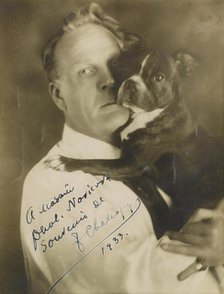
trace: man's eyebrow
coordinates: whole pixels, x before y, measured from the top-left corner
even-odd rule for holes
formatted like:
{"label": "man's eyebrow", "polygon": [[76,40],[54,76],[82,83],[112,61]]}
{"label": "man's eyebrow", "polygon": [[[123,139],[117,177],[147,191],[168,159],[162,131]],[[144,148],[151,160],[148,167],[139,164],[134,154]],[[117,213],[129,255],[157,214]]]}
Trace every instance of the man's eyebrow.
{"label": "man's eyebrow", "polygon": [[89,65],[93,63],[89,60],[83,60],[79,62],[71,62],[70,65],[71,66],[75,67],[78,66],[76,67],[80,66]]}

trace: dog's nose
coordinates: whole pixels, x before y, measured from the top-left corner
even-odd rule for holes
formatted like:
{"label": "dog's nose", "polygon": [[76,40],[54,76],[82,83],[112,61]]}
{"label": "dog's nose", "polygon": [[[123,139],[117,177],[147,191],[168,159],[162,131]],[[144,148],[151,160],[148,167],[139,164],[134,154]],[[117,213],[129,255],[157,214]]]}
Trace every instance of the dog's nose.
{"label": "dog's nose", "polygon": [[133,79],[129,79],[125,81],[124,84],[124,89],[127,90],[137,90],[137,86],[135,82],[136,81],[131,80]]}

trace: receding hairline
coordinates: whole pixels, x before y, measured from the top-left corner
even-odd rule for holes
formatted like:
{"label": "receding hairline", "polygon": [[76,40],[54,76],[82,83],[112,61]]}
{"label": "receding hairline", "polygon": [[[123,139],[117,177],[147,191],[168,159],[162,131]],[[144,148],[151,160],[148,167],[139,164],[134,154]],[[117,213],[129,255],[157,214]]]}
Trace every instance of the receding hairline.
{"label": "receding hairline", "polygon": [[76,13],[72,13],[68,15],[64,22],[64,26],[55,34],[49,39],[44,48],[42,55],[42,60],[44,68],[47,73],[49,81],[52,81],[56,79],[58,75],[57,70],[57,65],[55,53],[56,48],[61,39],[65,36],[71,32],[76,31],[84,26],[88,24],[96,25],[103,28],[111,34],[117,41],[120,46],[121,51],[126,51],[133,47],[138,46],[141,42],[141,38],[133,33],[129,33],[125,32],[120,28],[119,24],[116,20],[104,13],[100,6],[95,2],[91,2],[88,6],[81,7]]}
{"label": "receding hairline", "polygon": [[[54,52],[55,58],[56,66],[59,66],[60,62],[66,48],[70,48],[73,50],[78,42],[80,45],[80,42],[84,42],[89,39],[89,42],[91,42],[91,37],[93,38],[93,42],[97,34],[99,34],[98,37],[103,36],[101,37],[111,38],[112,42],[116,43],[119,50],[121,51],[122,48],[119,39],[109,30],[103,26],[98,24],[86,23],[81,27],[76,30],[66,33],[59,39],[55,48],[55,54]],[[81,34],[87,32],[86,35],[86,40],[83,36],[83,39],[80,37],[85,35],[80,35],[80,34],[81,31]],[[88,31],[82,31],[86,29],[88,29]],[[71,39],[70,35],[74,36]],[[102,46],[104,46],[103,43]]]}

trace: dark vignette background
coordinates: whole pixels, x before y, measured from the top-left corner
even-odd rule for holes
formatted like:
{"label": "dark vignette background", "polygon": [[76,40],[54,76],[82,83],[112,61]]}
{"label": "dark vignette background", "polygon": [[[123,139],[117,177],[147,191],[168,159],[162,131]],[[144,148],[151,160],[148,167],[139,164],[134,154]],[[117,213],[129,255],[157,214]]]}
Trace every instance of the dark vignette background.
{"label": "dark vignette background", "polygon": [[[19,233],[19,215],[22,187],[22,183],[27,172],[54,144],[60,137],[63,119],[61,115],[54,106],[49,96],[47,80],[43,71],[40,57],[42,48],[48,37],[58,29],[65,15],[88,1],[74,0],[0,0],[0,85],[1,89],[0,108],[0,150],[1,154],[0,179],[0,293],[24,293],[26,285]],[[187,102],[193,113],[210,134],[217,136],[223,134],[223,94],[224,34],[223,30],[224,4],[223,0],[135,0],[99,0],[106,11],[119,20],[126,29],[140,34],[148,43],[151,47],[164,51],[171,52],[179,50],[188,51],[198,58],[199,64],[192,77],[185,81],[184,92]]]}

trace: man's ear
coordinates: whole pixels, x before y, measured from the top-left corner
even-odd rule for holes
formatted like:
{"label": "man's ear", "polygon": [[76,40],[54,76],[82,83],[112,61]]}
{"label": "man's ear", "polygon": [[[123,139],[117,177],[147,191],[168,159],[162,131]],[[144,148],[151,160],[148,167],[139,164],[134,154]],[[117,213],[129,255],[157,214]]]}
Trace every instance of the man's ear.
{"label": "man's ear", "polygon": [[182,76],[189,76],[192,72],[193,70],[198,64],[197,60],[191,55],[187,53],[181,52],[180,52],[176,54],[175,58],[177,67],[179,71]]}
{"label": "man's ear", "polygon": [[60,92],[60,88],[58,84],[56,83],[58,82],[50,82],[49,85],[49,92],[55,104],[56,104],[58,108],[64,112],[66,109],[66,105],[64,99],[62,97]]}

